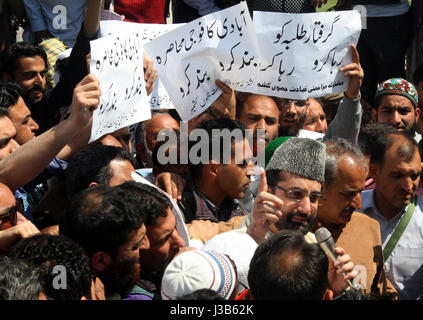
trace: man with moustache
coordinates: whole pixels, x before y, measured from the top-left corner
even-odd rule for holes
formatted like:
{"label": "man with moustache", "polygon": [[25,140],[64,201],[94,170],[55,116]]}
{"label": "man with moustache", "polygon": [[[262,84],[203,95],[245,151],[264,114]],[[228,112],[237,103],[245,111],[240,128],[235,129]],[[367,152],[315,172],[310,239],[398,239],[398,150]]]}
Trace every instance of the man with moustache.
{"label": "man with moustache", "polygon": [[[185,187],[182,198],[178,203],[184,215],[186,224],[197,219],[215,222],[226,221],[236,216],[243,216],[247,214],[238,200],[243,197],[250,184],[250,176],[254,167],[252,161],[252,151],[245,133],[245,128],[241,123],[228,119],[220,119],[218,120],[208,120],[199,127],[205,135],[201,135],[199,141],[190,140],[189,151],[189,164],[190,178]],[[197,153],[201,149],[201,158]],[[229,135],[229,139],[224,138]],[[197,154],[198,158],[194,159]]]}
{"label": "man with moustache", "polygon": [[361,191],[364,190],[368,169],[367,163],[359,148],[346,140],[338,138],[326,142],[325,180],[322,190],[322,195],[327,199],[320,203],[317,214],[318,223],[314,229],[324,226],[330,231],[337,246],[344,248],[349,254],[359,274],[354,280],[356,284],[366,296],[370,294],[381,299],[389,299],[396,298],[396,291],[386,276],[384,266],[379,223],[362,213],[355,212],[361,208]]}
{"label": "man with moustache", "polygon": [[[415,194],[419,183],[422,170],[421,157],[416,142],[404,131],[380,137],[374,145],[375,155],[369,167],[370,174],[375,182],[375,189],[362,191],[362,212],[379,222],[385,266],[388,278],[397,290],[399,299],[416,299],[423,294],[423,269],[422,265],[423,250],[423,238],[422,234],[423,226],[423,215],[422,211],[423,199]],[[398,110],[403,106],[399,105]]]}
{"label": "man with moustache", "polygon": [[[259,192],[254,202],[249,225],[246,227],[220,234],[208,241],[203,248],[209,250],[217,250],[228,255],[234,260],[238,270],[238,277],[240,282],[244,287],[248,287],[247,279],[249,264],[257,246],[279,231],[285,229],[301,231],[307,242],[316,243],[314,235],[310,232],[315,222],[319,201],[323,198],[321,194],[322,183],[324,182],[325,156],[326,145],[313,139],[292,137],[277,148],[266,167],[266,171],[261,173],[260,178]],[[350,258],[342,248],[337,248],[339,268],[351,262]],[[349,268],[344,279],[351,279],[356,276],[356,272],[352,270],[352,264],[349,264]]]}
{"label": "man with moustache", "polygon": [[104,285],[107,299],[114,300],[119,299],[133,288],[140,275],[140,251],[150,247],[146,231],[145,221],[147,208],[145,203],[120,186],[111,187],[105,186],[95,186],[86,189],[74,197],[67,207],[62,220],[59,224],[59,233],[67,236],[77,243],[81,245],[89,257],[91,266]]}
{"label": "man with moustache", "polygon": [[407,131],[413,138],[417,128],[417,120],[419,118],[421,111],[418,105],[418,94],[414,85],[406,80],[399,78],[393,78],[385,81],[378,85],[375,96],[375,103],[372,110],[372,118],[373,122],[388,123],[392,124],[399,131]]}

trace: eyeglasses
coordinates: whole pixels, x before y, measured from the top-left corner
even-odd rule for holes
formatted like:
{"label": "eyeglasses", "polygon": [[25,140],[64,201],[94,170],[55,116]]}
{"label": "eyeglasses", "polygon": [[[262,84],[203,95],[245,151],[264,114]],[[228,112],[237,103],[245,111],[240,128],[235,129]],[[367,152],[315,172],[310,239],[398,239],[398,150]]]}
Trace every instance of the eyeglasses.
{"label": "eyeglasses", "polygon": [[[16,202],[15,206],[11,207],[8,211],[2,214],[0,214],[0,230],[3,230],[8,228],[17,224],[17,212],[23,212],[24,208],[23,204],[23,200],[21,198],[17,199],[16,198]],[[10,226],[7,226],[7,222],[9,222]]]}
{"label": "eyeglasses", "polygon": [[[277,185],[273,186],[287,193],[288,194],[288,198],[296,202],[300,202],[307,194],[307,192],[303,190],[298,189],[290,190],[285,189]],[[326,198],[319,193],[314,192],[316,193],[312,193],[308,196],[309,198],[311,203],[314,203],[321,199],[326,201]]]}
{"label": "eyeglasses", "polygon": [[286,99],[280,98],[282,99],[278,99],[278,102],[283,106],[289,106],[292,102],[295,106],[300,107],[305,107],[307,104],[307,100],[294,100]]}

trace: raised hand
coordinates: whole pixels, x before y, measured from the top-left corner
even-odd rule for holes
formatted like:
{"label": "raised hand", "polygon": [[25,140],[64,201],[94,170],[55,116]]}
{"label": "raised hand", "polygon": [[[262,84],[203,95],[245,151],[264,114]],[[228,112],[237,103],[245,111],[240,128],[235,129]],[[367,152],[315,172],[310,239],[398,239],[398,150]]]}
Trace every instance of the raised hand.
{"label": "raised hand", "polygon": [[283,201],[276,196],[268,192],[268,188],[266,174],[264,169],[261,169],[259,186],[257,195],[254,202],[251,215],[252,215],[252,221],[248,229],[248,233],[258,244],[265,240],[266,233],[270,230],[271,226],[282,217]]}
{"label": "raised hand", "polygon": [[360,98],[360,90],[364,75],[364,72],[361,66],[359,59],[359,55],[355,45],[351,45],[352,63],[340,68],[340,71],[343,72],[345,76],[350,78],[349,84],[347,89],[345,93],[348,97],[352,99],[356,99]]}

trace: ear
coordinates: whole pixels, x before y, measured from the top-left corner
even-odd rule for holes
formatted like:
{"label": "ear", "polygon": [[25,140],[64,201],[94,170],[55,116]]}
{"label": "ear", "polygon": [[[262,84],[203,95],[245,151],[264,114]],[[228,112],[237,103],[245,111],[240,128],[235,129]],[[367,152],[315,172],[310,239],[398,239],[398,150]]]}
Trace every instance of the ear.
{"label": "ear", "polygon": [[88,187],[92,187],[100,185],[96,182],[91,182]]}
{"label": "ear", "polygon": [[371,117],[373,122],[377,122],[378,117],[377,116],[377,109],[373,108],[372,107],[371,113]]}
{"label": "ear", "polygon": [[91,264],[92,266],[95,270],[100,272],[103,271],[110,265],[111,259],[110,255],[102,251],[99,251],[94,253],[91,259]]}
{"label": "ear", "polygon": [[322,300],[333,300],[333,291],[329,289],[327,289],[323,296]]}
{"label": "ear", "polygon": [[375,163],[370,163],[369,168],[369,174],[372,179],[375,180],[379,173],[379,169],[378,165],[374,164]]}
{"label": "ear", "polygon": [[209,160],[209,162],[207,166],[206,166],[209,173],[215,176],[219,173],[220,166],[217,162],[213,160]]}
{"label": "ear", "polygon": [[415,112],[416,122],[417,122],[419,118],[421,113],[421,109],[418,107],[415,108]]}

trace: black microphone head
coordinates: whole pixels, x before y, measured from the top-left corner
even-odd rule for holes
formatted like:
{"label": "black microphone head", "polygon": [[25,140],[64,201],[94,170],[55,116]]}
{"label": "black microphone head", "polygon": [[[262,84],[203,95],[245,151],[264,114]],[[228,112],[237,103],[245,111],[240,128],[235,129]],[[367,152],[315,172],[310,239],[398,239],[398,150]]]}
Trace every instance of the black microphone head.
{"label": "black microphone head", "polygon": [[330,232],[327,228],[323,227],[322,227],[318,229],[317,229],[315,233],[315,237],[318,243],[321,243],[326,241],[332,237]]}

